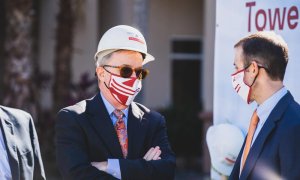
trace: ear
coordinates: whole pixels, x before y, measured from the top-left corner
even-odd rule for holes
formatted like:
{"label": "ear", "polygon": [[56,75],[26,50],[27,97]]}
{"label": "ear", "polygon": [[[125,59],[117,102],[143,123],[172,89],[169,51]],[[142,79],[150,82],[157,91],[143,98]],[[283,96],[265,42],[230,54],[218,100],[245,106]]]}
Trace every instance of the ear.
{"label": "ear", "polygon": [[258,73],[259,69],[258,65],[256,61],[252,61],[250,67],[248,69],[251,74],[251,76],[256,77]]}
{"label": "ear", "polygon": [[105,69],[104,71],[103,67],[97,67],[96,70],[96,74],[98,78],[98,80],[103,81],[104,81],[104,73]]}

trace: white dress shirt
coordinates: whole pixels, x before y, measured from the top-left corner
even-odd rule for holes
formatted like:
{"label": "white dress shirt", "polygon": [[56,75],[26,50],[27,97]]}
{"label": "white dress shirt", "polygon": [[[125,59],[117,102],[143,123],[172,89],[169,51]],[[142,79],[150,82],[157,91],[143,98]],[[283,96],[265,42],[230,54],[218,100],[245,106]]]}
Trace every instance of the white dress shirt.
{"label": "white dress shirt", "polygon": [[9,164],[8,156],[6,150],[5,144],[4,142],[4,138],[2,133],[2,129],[0,127],[0,179],[3,180],[10,180],[12,179],[11,170]]}
{"label": "white dress shirt", "polygon": [[284,87],[283,87],[260,105],[257,108],[257,114],[259,118],[259,121],[255,132],[253,138],[251,145],[252,146],[262,128],[267,119],[274,108],[283,96],[286,95],[287,91],[288,90]]}

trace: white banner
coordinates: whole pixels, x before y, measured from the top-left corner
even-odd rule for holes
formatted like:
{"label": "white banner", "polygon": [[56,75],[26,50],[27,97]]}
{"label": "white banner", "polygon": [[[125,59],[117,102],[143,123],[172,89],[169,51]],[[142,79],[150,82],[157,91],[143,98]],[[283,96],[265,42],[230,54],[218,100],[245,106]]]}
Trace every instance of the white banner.
{"label": "white banner", "polygon": [[282,36],[289,46],[289,60],[284,81],[284,83],[287,88],[292,94],[297,102],[300,102],[300,27],[300,22],[299,18],[300,0],[258,0],[254,1],[236,0],[217,0],[216,11],[217,12],[216,19],[215,63],[214,72],[214,123],[216,124],[224,122],[228,122],[238,125],[245,133],[247,130],[249,121],[256,104],[247,105],[237,94],[233,89],[231,85],[231,75],[234,71],[233,60],[234,62],[234,45],[238,40],[252,32],[264,30],[273,30]]}

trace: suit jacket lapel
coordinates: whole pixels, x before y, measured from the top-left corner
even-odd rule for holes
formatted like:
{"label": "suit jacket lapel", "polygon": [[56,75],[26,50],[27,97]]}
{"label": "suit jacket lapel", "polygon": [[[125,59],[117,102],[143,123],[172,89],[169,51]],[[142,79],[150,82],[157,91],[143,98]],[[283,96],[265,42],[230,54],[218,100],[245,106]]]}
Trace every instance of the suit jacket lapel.
{"label": "suit jacket lapel", "polygon": [[0,109],[0,122],[2,126],[4,141],[6,145],[8,158],[9,159],[9,163],[12,175],[12,179],[19,179],[20,176],[19,172],[19,165],[17,151],[17,147],[14,140],[15,140],[16,137],[14,136],[13,121],[9,119],[9,117],[3,112],[1,108]]}
{"label": "suit jacket lapel", "polygon": [[92,126],[99,136],[104,142],[110,152],[112,156],[112,157],[109,158],[117,158],[122,160],[123,156],[120,144],[115,130],[110,117],[100,95],[100,93],[99,92],[96,96],[87,102],[87,110],[90,117],[88,118]]}
{"label": "suit jacket lapel", "polygon": [[133,102],[130,107],[128,115],[128,122],[127,129],[128,137],[128,158],[138,158],[140,154],[143,144],[145,137],[147,126],[148,125],[147,120],[143,118],[144,112]]}
{"label": "suit jacket lapel", "polygon": [[268,136],[272,131],[275,127],[275,124],[273,120],[274,117],[270,116],[269,117],[265,123],[259,134],[251,148],[246,161],[243,169],[241,173],[241,179],[246,179],[255,165],[258,158],[264,146],[266,140]]}
{"label": "suit jacket lapel", "polygon": [[276,125],[276,123],[281,117],[287,107],[293,99],[292,95],[288,92],[277,104],[273,110],[271,112],[259,134],[256,139],[250,150],[249,154],[245,163],[245,167],[244,167],[240,177],[242,179],[247,179],[248,176],[254,167],[259,156],[263,148],[267,138],[271,132],[275,129]]}

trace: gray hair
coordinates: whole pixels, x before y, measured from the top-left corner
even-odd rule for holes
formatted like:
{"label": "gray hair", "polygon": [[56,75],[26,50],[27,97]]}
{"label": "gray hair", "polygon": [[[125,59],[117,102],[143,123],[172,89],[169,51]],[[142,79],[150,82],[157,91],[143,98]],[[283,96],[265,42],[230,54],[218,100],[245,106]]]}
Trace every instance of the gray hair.
{"label": "gray hair", "polygon": [[[100,67],[107,64],[110,60],[111,57],[113,53],[123,51],[131,51],[133,50],[129,50],[119,49],[120,50],[116,50],[109,53],[101,58],[97,58],[97,59],[95,63],[96,67]],[[144,61],[145,58],[145,54],[141,53],[141,54],[143,58]]]}
{"label": "gray hair", "polygon": [[114,52],[110,53],[106,55],[101,59],[97,59],[95,63],[96,67],[100,67],[107,64],[109,61],[111,57]]}

